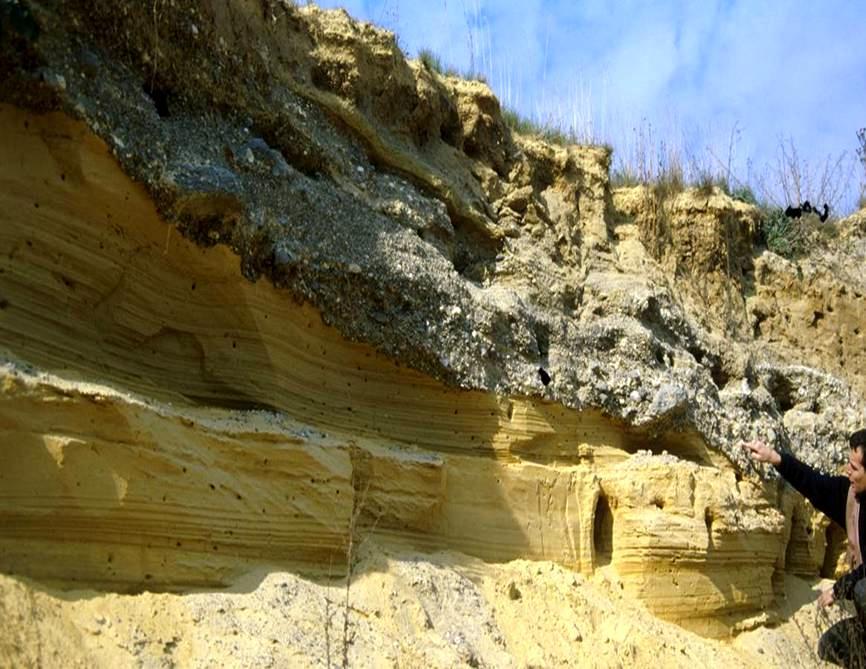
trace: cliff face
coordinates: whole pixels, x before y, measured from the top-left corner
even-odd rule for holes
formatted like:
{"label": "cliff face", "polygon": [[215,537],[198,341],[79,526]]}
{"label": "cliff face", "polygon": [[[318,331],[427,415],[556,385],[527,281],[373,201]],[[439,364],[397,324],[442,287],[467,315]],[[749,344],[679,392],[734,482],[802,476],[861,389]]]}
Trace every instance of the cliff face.
{"label": "cliff face", "polygon": [[[599,664],[636,663],[654,640],[667,639],[659,657],[669,664],[813,661],[814,613],[797,608],[812,596],[799,579],[833,575],[845,546],[824,519],[776,479],[749,466],[736,444],[758,434],[829,472],[846,456],[846,436],[862,420],[862,394],[863,225],[858,215],[834,225],[845,244],[818,243],[810,256],[791,263],[757,246],[757,212],[719,193],[688,192],[663,199],[642,188],[610,192],[605,149],[554,146],[510,133],[487,86],[440,76],[403,57],[390,34],[334,13],[279,3],[203,1],[118,7],[111,3],[9,3],[0,14],[0,470],[0,601],[11,616],[40,621],[23,632],[1,632],[3,657],[37,664],[59,653],[87,664],[130,660],[193,663],[223,654],[235,662],[329,664],[344,649],[359,663],[495,666],[593,661]],[[217,649],[197,629],[241,641]],[[700,640],[680,627],[714,638],[740,633],[735,643]],[[271,612],[266,623],[242,613],[248,606]],[[79,598],[52,594],[70,588],[96,590]],[[537,608],[549,598],[559,603],[540,620]],[[236,595],[184,592],[233,587]],[[228,608],[234,632],[218,621]],[[165,620],[145,624],[151,608]]]}

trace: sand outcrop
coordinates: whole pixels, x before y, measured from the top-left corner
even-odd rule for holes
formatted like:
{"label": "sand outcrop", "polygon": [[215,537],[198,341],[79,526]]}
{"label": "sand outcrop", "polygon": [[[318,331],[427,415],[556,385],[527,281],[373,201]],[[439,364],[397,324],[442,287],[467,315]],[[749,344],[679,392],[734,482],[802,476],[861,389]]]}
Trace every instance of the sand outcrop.
{"label": "sand outcrop", "polygon": [[757,245],[757,211],[718,192],[686,192],[663,199],[643,188],[610,191],[606,148],[557,146],[511,133],[488,87],[440,75],[402,56],[392,35],[338,13],[274,3],[199,1],[141,6],[99,2],[11,3],[0,14],[0,512],[0,606],[24,626],[0,632],[0,658],[13,664],[52,664],[61,656],[84,665],[122,663],[197,665],[219,657],[233,664],[340,665],[344,650],[354,665],[519,666],[639,664],[651,653],[669,665],[810,662],[818,630],[809,583],[836,574],[845,546],[837,531],[773,475],[748,464],[736,442],[758,435],[830,472],[845,458],[847,433],[863,420],[860,325],[862,228],[857,217],[835,224],[850,244],[822,246],[793,263]]}

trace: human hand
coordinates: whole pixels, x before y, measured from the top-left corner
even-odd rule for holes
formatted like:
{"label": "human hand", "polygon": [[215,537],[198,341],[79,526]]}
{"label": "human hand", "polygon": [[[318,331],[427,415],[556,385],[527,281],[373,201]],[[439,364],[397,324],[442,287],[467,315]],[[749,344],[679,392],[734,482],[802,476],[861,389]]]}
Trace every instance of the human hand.
{"label": "human hand", "polygon": [[817,599],[817,602],[820,607],[825,608],[831,605],[835,602],[835,599],[832,586],[820,593]]}
{"label": "human hand", "polygon": [[773,465],[777,465],[781,463],[781,456],[771,447],[759,440],[754,440],[750,442],[745,442],[741,444],[749,453],[750,457],[757,462],[769,463]]}

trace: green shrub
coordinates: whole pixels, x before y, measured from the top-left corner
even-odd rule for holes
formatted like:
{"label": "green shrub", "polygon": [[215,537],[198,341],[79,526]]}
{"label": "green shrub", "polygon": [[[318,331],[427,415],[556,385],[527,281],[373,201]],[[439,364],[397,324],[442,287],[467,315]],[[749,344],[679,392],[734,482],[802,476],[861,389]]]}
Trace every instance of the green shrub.
{"label": "green shrub", "polygon": [[734,189],[731,194],[734,199],[745,203],[757,206],[758,202],[753,190],[747,185],[743,185]]}
{"label": "green shrub", "polygon": [[502,116],[505,123],[511,130],[520,134],[535,134],[536,130],[536,125],[529,119],[520,115],[515,111],[507,107],[502,107]]}
{"label": "green shrub", "polygon": [[793,259],[803,254],[806,240],[805,231],[799,220],[787,217],[782,209],[777,207],[763,207],[761,210],[760,229],[768,250],[788,259]]}
{"label": "green shrub", "polygon": [[422,49],[418,54],[418,58],[428,71],[434,72],[438,74],[443,74],[443,66],[440,58],[430,49]]}
{"label": "green shrub", "polygon": [[856,151],[859,159],[865,171],[866,171],[866,128],[862,128],[856,132],[859,145]]}
{"label": "green shrub", "polygon": [[575,138],[559,128],[543,124],[522,115],[510,108],[504,107],[502,111],[503,119],[507,126],[513,131],[519,134],[538,137],[555,144],[565,146],[565,145],[577,143]]}
{"label": "green shrub", "polygon": [[446,74],[450,76],[457,76],[470,81],[477,81],[488,85],[488,81],[484,73],[468,71],[462,73],[458,73],[450,67]]}
{"label": "green shrub", "polygon": [[633,187],[643,183],[639,175],[628,169],[611,169],[610,182],[612,188],[629,187]]}
{"label": "green shrub", "polygon": [[439,56],[429,49],[423,49],[418,52],[418,59],[428,71],[445,76],[466,79],[464,80],[478,81],[486,84],[487,82],[485,75],[479,72],[460,72],[455,68],[451,66],[445,66]]}
{"label": "green shrub", "polygon": [[858,202],[858,208],[862,209],[866,208],[866,128],[861,128],[857,133],[857,137],[859,145],[856,151],[859,160],[863,169],[863,176],[864,180],[861,184],[861,190]]}
{"label": "green shrub", "polygon": [[687,185],[682,171],[678,166],[674,166],[661,173],[652,185],[652,190],[656,198],[661,202],[684,191]]}
{"label": "green shrub", "polygon": [[716,177],[708,171],[702,171],[700,174],[697,182],[695,186],[698,194],[703,197],[708,197],[712,196],[718,183]]}

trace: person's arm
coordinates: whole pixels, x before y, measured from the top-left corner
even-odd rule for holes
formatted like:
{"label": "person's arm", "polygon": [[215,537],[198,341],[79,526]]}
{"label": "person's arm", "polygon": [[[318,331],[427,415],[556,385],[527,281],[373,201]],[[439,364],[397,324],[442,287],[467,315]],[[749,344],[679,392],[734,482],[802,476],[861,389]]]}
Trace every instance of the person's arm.
{"label": "person's arm", "polygon": [[771,463],[783,478],[812,503],[815,508],[822,512],[842,527],[846,527],[845,518],[848,491],[850,483],[846,476],[830,476],[819,472],[786,453],[779,453],[759,440],[743,444],[755,461]]}
{"label": "person's arm", "polygon": [[798,460],[792,455],[785,453],[780,455],[781,463],[775,467],[782,477],[811,502],[814,507],[825,514],[843,528],[847,527],[845,518],[848,492],[850,481],[845,476],[831,476],[819,472]]}
{"label": "person's arm", "polygon": [[[762,442],[756,441],[743,444],[754,461],[771,463],[783,478],[808,499],[820,511],[824,513],[842,527],[846,527],[845,519],[848,490],[851,482],[844,476],[833,477],[820,473],[788,454],[780,454]],[[823,608],[843,599],[851,599],[854,587],[858,581],[866,575],[866,565],[862,565],[836,581],[832,587],[822,592],[817,599]]]}

